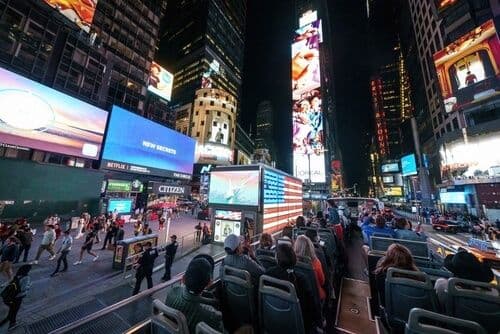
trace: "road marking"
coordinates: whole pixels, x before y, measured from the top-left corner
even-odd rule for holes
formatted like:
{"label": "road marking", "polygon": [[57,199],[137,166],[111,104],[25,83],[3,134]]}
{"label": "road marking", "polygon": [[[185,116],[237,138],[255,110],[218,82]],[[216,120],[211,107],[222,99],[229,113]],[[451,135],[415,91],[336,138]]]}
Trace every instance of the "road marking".
{"label": "road marking", "polygon": [[466,244],[465,242],[460,240],[456,238],[451,238],[450,236],[439,234],[434,234],[433,236],[443,241],[450,246],[456,244],[465,246]]}
{"label": "road marking", "polygon": [[454,240],[459,243],[463,243],[465,246],[467,243],[467,242],[456,237],[449,235],[447,237],[453,240]]}

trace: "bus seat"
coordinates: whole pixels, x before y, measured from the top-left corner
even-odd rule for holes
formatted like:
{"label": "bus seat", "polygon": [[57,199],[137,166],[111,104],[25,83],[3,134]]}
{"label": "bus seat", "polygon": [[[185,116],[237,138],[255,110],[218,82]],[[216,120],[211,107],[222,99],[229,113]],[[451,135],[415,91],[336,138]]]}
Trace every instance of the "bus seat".
{"label": "bus seat", "polygon": [[491,284],[461,279],[456,278],[452,278],[448,280],[446,308],[448,315],[468,320],[477,322],[486,329],[488,333],[497,333],[500,329],[500,296],[489,295],[484,292],[475,290],[476,288],[492,290],[496,289],[500,292],[498,287]]}
{"label": "bus seat", "polygon": [[201,322],[197,324],[196,329],[196,334],[222,334],[222,333],[212,328],[204,322]]}
{"label": "bus seat", "polygon": [[370,290],[371,296],[370,301],[370,305],[371,311],[373,315],[379,315],[379,301],[376,280],[374,272],[376,268],[378,262],[382,256],[382,255],[370,251],[368,254],[368,273]]}
{"label": "bus seat", "polygon": [[259,314],[261,333],[271,333],[305,334],[304,325],[299,301],[293,284],[287,281],[276,279],[266,275],[261,275],[259,285]]}
{"label": "bus seat", "polygon": [[385,284],[385,313],[389,325],[395,329],[403,329],[408,318],[411,309],[417,307],[432,311],[438,311],[438,303],[436,294],[433,286],[429,278],[426,274],[421,272],[404,270],[393,268],[388,268]]}
{"label": "bus seat", "polygon": [[[303,274],[310,283],[312,289],[314,301],[314,304],[316,308],[316,312],[321,312],[321,304],[320,300],[318,283],[316,279],[315,273],[310,262],[302,262],[298,260],[295,266],[294,270],[299,273]],[[309,257],[306,258],[309,259]]]}
{"label": "bus seat", "polygon": [[167,306],[164,303],[157,299],[153,300],[153,307],[152,326],[153,332],[159,333],[174,334],[189,334],[189,330],[186,319],[183,313],[177,310]]}
{"label": "bus seat", "polygon": [[478,323],[448,316],[418,308],[413,308],[410,312],[409,318],[405,330],[405,334],[453,334],[457,333],[480,334],[486,334],[486,331]]}
{"label": "bus seat", "polygon": [[277,261],[275,257],[270,256],[266,255],[257,255],[257,259],[258,261],[266,270],[277,265]]}
{"label": "bus seat", "polygon": [[263,255],[269,256],[271,257],[275,257],[275,250],[267,249],[257,248],[255,252],[256,256]]}
{"label": "bus seat", "polygon": [[255,296],[250,274],[250,272],[225,265],[223,271],[221,280],[223,285],[223,309],[225,310],[227,317],[225,317],[230,323],[231,327],[238,328],[244,325],[257,325],[256,317],[257,315],[256,309]]}
{"label": "bus seat", "polygon": [[434,284],[438,278],[449,278],[453,277],[453,273],[452,273],[444,268],[440,269],[429,268],[427,267],[422,267],[417,264],[417,266],[420,271],[424,272],[428,275],[430,279],[432,284]]}

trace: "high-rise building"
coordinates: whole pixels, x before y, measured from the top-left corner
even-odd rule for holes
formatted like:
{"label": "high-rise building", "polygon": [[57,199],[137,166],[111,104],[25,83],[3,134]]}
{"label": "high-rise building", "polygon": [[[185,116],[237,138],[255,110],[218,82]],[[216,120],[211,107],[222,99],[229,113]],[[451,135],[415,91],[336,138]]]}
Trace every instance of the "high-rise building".
{"label": "high-rise building", "polygon": [[254,151],[255,147],[255,143],[248,132],[244,130],[242,126],[238,122],[236,125],[235,147],[233,155],[234,159],[234,164],[239,165],[252,164],[252,155]]}
{"label": "high-rise building", "polygon": [[[333,77],[331,29],[328,0],[295,0],[295,36],[292,42],[292,80],[293,118],[293,174],[305,181],[309,190],[317,193],[328,194],[331,190],[331,161],[339,158],[335,137],[336,131]],[[306,58],[302,56],[307,51],[315,56]]]}
{"label": "high-rise building", "polygon": [[169,0],[164,21],[164,27],[161,34],[158,60],[165,64],[169,64],[174,71],[173,102],[182,105],[192,102],[196,90],[200,88],[212,88],[221,89],[236,97],[239,106],[242,76],[246,15],[246,0]]}
{"label": "high-rise building", "polygon": [[270,101],[262,101],[257,105],[256,120],[256,128],[255,145],[257,149],[268,149],[272,156],[274,157],[275,151],[275,146],[273,136],[273,119],[274,115],[272,106]]}

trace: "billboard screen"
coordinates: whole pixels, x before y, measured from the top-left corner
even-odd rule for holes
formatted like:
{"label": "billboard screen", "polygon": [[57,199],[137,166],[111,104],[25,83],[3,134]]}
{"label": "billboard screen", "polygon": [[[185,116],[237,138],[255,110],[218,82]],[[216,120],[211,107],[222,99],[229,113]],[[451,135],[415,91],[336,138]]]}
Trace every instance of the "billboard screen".
{"label": "billboard screen", "polygon": [[191,138],[119,107],[113,106],[102,158],[101,168],[141,174],[186,179],[190,179],[193,167],[196,141]]}
{"label": "billboard screen", "polygon": [[451,204],[466,204],[466,196],[464,192],[441,192],[440,195],[440,199],[442,203]]}
{"label": "billboard screen", "polygon": [[133,199],[110,199],[108,203],[108,206],[107,211],[109,212],[124,213],[128,213],[132,212],[132,209]]}
{"label": "billboard screen", "polygon": [[253,206],[257,206],[259,198],[259,170],[231,171],[219,171],[215,170],[210,173],[209,198],[209,203],[212,204],[236,205]]}
{"label": "billboard screen", "polygon": [[98,108],[43,85],[1,68],[0,69],[0,143],[20,147],[24,147],[78,157],[93,159],[99,159],[100,152],[105,130],[108,113],[104,110]]}
{"label": "billboard screen", "polygon": [[397,163],[388,163],[390,164],[385,164],[381,165],[381,167],[382,173],[399,172],[399,164]]}
{"label": "billboard screen", "polygon": [[291,220],[295,221],[297,217],[303,214],[302,201],[303,194],[302,189],[302,182],[299,180],[286,175],[281,174],[268,169],[264,169],[263,178],[263,203],[264,207],[263,222],[263,232],[273,232],[282,228]]}
{"label": "billboard screen", "polygon": [[478,102],[496,96],[500,88],[500,43],[498,39],[493,20],[489,20],[434,54],[434,61],[444,104],[446,112],[451,112],[469,107]]}
{"label": "billboard screen", "polygon": [[417,168],[415,156],[414,154],[411,154],[404,156],[401,158],[401,162],[402,176],[406,176],[417,175]]}
{"label": "billboard screen", "polygon": [[73,22],[84,31],[89,32],[92,22],[95,11],[97,6],[98,0],[42,0],[47,4],[56,9],[63,15],[72,22]]}
{"label": "billboard screen", "polygon": [[212,121],[211,131],[211,135],[209,139],[209,142],[217,143],[220,144],[227,145],[230,136],[229,129],[229,121],[228,121],[224,119],[219,119],[218,117],[214,117]]}
{"label": "billboard screen", "polygon": [[386,187],[385,189],[384,187],[384,192],[385,196],[398,197],[404,196],[403,195],[403,191],[402,187]]}
{"label": "billboard screen", "polygon": [[322,103],[319,47],[322,40],[321,20],[316,20],[297,30],[292,47],[292,71],[293,127],[293,145],[294,175],[304,180],[309,180],[315,183],[326,183],[326,177]]}
{"label": "billboard screen", "polygon": [[174,78],[173,75],[155,62],[152,62],[150,73],[149,80],[148,90],[152,92],[165,100],[170,101]]}
{"label": "billboard screen", "polygon": [[444,144],[440,147],[441,169],[442,178],[450,180],[455,179],[464,179],[479,178],[496,177],[500,177],[500,154],[494,154],[491,152],[497,152],[500,145],[500,132],[493,132],[488,134],[477,136],[471,136],[467,137],[467,142],[461,139]]}
{"label": "billboard screen", "polygon": [[382,176],[382,179],[383,183],[388,183],[386,184],[394,183],[394,177],[391,175],[387,176]]}

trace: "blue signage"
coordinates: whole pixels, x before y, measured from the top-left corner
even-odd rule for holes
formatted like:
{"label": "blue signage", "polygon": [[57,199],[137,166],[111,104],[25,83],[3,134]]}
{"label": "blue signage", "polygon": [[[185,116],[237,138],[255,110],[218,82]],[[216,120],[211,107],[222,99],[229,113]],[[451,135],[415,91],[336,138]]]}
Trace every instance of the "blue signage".
{"label": "blue signage", "polygon": [[132,210],[132,206],[133,200],[131,199],[110,199],[108,205],[107,211],[109,212],[124,213],[130,213]]}
{"label": "blue signage", "polygon": [[192,173],[195,154],[195,140],[178,132],[144,118],[117,106],[113,106],[103,152],[101,168],[143,174],[185,179],[190,179]]}
{"label": "blue signage", "polygon": [[401,162],[402,176],[406,176],[417,175],[417,167],[416,163],[415,154],[411,154],[404,156],[401,158]]}
{"label": "blue signage", "polygon": [[272,171],[266,169],[264,170],[263,185],[263,198],[264,204],[285,203],[285,176],[279,174]]}

